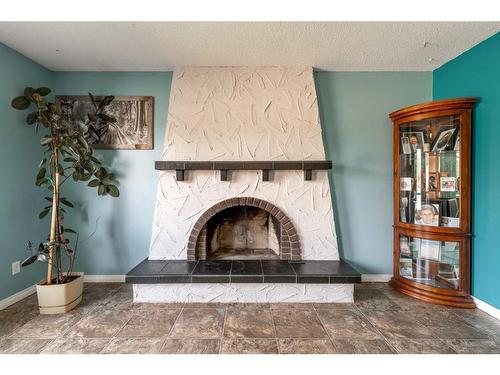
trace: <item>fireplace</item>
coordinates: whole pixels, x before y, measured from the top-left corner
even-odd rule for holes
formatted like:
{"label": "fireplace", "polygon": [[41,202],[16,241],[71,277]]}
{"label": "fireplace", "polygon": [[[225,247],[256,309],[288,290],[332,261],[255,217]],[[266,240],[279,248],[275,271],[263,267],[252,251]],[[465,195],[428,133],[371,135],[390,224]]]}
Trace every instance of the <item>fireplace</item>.
{"label": "fireplace", "polygon": [[134,302],[353,302],[354,282],[359,282],[360,275],[339,258],[328,171],[332,162],[326,161],[312,67],[192,67],[176,69],[173,74],[163,152],[155,167],[160,170],[149,257],[128,274],[127,282],[134,283]]}
{"label": "fireplace", "polygon": [[279,208],[264,200],[248,197],[242,197],[225,200],[215,205],[203,213],[194,226],[189,238],[187,254],[189,260],[255,259],[280,259],[297,260],[301,259],[300,243],[299,238],[294,226],[290,220]]}

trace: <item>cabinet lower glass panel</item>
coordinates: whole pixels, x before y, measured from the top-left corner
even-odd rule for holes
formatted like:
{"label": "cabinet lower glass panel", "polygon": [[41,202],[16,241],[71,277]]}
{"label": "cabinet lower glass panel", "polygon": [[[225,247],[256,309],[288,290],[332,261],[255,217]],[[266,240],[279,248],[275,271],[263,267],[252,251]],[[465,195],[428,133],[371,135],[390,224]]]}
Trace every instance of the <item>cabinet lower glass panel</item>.
{"label": "cabinet lower glass panel", "polygon": [[439,288],[456,290],[459,289],[460,269],[460,242],[438,241],[407,236],[400,236],[399,252],[400,256],[399,263],[399,272],[401,277],[423,284]]}

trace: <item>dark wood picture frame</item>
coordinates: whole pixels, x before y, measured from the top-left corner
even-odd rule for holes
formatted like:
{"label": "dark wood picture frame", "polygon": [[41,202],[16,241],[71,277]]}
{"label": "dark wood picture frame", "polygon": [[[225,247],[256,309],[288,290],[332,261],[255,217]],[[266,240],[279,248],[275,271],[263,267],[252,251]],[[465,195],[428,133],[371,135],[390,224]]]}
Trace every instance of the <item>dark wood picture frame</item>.
{"label": "dark wood picture frame", "polygon": [[[393,185],[394,195],[394,250],[393,263],[394,275],[390,282],[391,286],[405,294],[421,300],[437,304],[461,308],[474,308],[475,304],[470,294],[471,238],[471,146],[472,120],[472,110],[477,98],[463,98],[437,101],[416,105],[393,112],[389,115],[393,123],[393,157],[394,179]],[[400,152],[402,154],[400,138],[401,134],[400,129],[402,125],[418,121],[442,117],[445,116],[459,116],[459,127],[453,136],[460,137],[460,200],[459,211],[460,223],[459,227],[449,227],[418,225],[411,222],[401,222],[399,202],[401,198],[400,185]],[[456,284],[449,288],[442,288],[406,278],[399,274],[400,263],[400,236],[404,236],[429,240],[455,242],[459,243],[459,263],[460,277]],[[439,267],[437,263],[431,267]]]}
{"label": "dark wood picture frame", "polygon": [[[97,149],[135,150],[152,150],[154,146],[154,96],[116,96],[114,100],[110,105],[111,111],[113,106],[120,102],[135,102],[135,104],[140,103],[140,111],[136,107],[135,111],[135,115],[139,117],[142,124],[137,125],[141,127],[140,131],[147,133],[141,136],[140,141],[125,143],[121,142],[103,143],[91,144],[91,147]],[[62,102],[67,101],[89,103],[90,105],[91,101],[88,96],[74,95],[55,96],[55,104],[60,108]],[[122,133],[120,138],[125,138],[134,137],[134,134],[131,135]],[[113,116],[117,118],[117,123],[123,122],[119,115]],[[102,100],[104,96],[95,96],[96,101]]]}

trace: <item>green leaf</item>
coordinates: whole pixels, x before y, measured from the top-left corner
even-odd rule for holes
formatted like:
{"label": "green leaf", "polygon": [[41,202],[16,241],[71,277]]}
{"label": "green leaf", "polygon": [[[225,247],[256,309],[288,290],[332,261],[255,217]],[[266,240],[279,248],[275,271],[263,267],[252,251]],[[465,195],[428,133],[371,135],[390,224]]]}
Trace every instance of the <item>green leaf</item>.
{"label": "green leaf", "polygon": [[57,164],[57,173],[62,176],[65,176],[64,168],[61,164]]}
{"label": "green leaf", "polygon": [[77,140],[80,145],[84,148],[87,149],[89,148],[88,144],[84,138],[84,137],[80,135],[80,136],[77,137]]}
{"label": "green leaf", "polygon": [[109,193],[112,197],[119,197],[120,193],[118,188],[114,185],[109,185],[108,184],[107,189]]}
{"label": "green leaf", "polygon": [[26,120],[27,124],[31,125],[37,122],[38,118],[38,112],[33,112],[28,114]]}
{"label": "green leaf", "polygon": [[41,139],[40,144],[43,146],[49,145],[52,141],[52,137],[46,136]]}
{"label": "green leaf", "polygon": [[44,199],[50,202],[52,202],[52,197],[44,197]]}
{"label": "green leaf", "polygon": [[18,110],[23,110],[29,107],[30,106],[30,102],[27,98],[23,96],[19,96],[19,97],[14,98],[11,103],[11,106],[14,108]]}
{"label": "green leaf", "polygon": [[39,216],[39,220],[40,219],[44,218],[50,211],[51,210],[47,208],[43,210],[39,213],[38,218]]}
{"label": "green leaf", "polygon": [[95,157],[94,156],[90,156],[90,158],[93,162],[97,164],[101,164],[101,162]]}
{"label": "green leaf", "polygon": [[92,176],[92,174],[90,173],[85,173],[81,175],[80,180],[81,181],[88,181]]}
{"label": "green leaf", "polygon": [[[71,162],[73,163],[78,161],[75,158],[71,157],[67,157],[63,159],[66,162]],[[61,151],[65,151],[62,149],[61,147]]]}
{"label": "green leaf", "polygon": [[66,232],[76,234],[77,232],[72,229],[68,228],[64,228],[63,232]]}
{"label": "green leaf", "polygon": [[89,187],[95,187],[99,186],[100,182],[98,179],[93,179],[95,180],[91,180],[88,184]]}
{"label": "green leaf", "polygon": [[39,180],[45,177],[46,172],[46,168],[44,167],[42,168],[40,168],[37,174],[36,179],[37,180]]}
{"label": "green leaf", "polygon": [[36,181],[35,185],[37,186],[41,186],[46,184],[46,183],[50,181],[46,178],[42,178],[42,179]]}
{"label": "green leaf", "polygon": [[31,101],[33,101],[33,97],[32,97],[35,92],[35,89],[31,87],[26,87],[24,91],[24,94],[25,98]]}
{"label": "green leaf", "polygon": [[104,167],[100,167],[94,174],[97,178],[101,179],[105,177],[107,174],[107,172],[105,168]]}
{"label": "green leaf", "polygon": [[35,262],[38,258],[38,256],[36,255],[31,255],[31,256],[24,260],[21,264],[22,268],[23,267],[27,266]]}
{"label": "green leaf", "polygon": [[105,185],[101,184],[99,184],[98,191],[98,195],[103,195],[107,192],[106,191]]}
{"label": "green leaf", "polygon": [[60,200],[61,203],[69,207],[73,208],[74,206],[73,204],[64,197],[61,197]]}
{"label": "green leaf", "polygon": [[43,158],[40,162],[38,166],[38,168],[40,168],[46,163],[47,159],[45,158]]}
{"label": "green leaf", "polygon": [[40,87],[36,89],[35,92],[42,96],[47,96],[52,91],[49,88],[45,87]]}

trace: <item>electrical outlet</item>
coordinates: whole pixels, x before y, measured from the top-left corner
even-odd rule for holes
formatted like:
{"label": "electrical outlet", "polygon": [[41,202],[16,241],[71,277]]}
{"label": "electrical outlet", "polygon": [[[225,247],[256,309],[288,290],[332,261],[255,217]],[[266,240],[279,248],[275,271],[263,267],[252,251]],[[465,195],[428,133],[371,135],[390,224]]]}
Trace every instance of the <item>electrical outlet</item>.
{"label": "electrical outlet", "polygon": [[12,263],[12,275],[14,275],[20,272],[20,261],[17,261]]}

